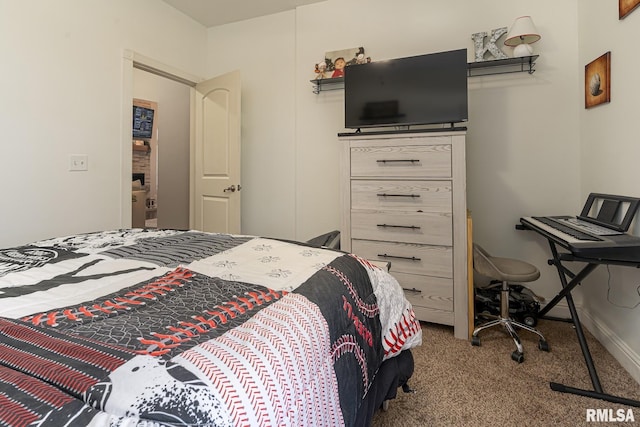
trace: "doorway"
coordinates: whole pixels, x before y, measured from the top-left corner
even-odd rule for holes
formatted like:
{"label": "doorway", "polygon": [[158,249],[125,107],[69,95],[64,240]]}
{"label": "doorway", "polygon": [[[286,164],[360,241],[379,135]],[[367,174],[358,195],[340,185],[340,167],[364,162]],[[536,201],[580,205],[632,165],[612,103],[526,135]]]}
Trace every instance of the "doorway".
{"label": "doorway", "polygon": [[133,188],[132,203],[132,227],[185,229],[189,228],[189,186],[190,114],[190,87],[183,84],[134,67],[133,74],[133,105],[147,108],[153,111],[153,134],[144,139],[133,136],[132,165],[132,177],[133,187],[137,186],[133,178],[143,173],[142,188]]}
{"label": "doorway", "polygon": [[[165,153],[172,144],[162,144],[168,127],[160,123],[158,130],[158,200],[158,228],[198,229],[223,233],[240,233],[241,202],[240,197],[241,182],[240,141],[240,76],[238,70],[207,80],[203,80],[126,49],[123,56],[122,117],[121,127],[122,155],[120,222],[123,228],[131,227],[132,205],[131,189],[132,169],[132,137],[131,102],[134,97],[134,72],[141,71],[148,72],[165,82],[170,81],[189,92],[189,101],[183,112],[188,112],[188,148],[179,150],[179,154],[189,157],[186,169],[187,173],[178,175],[182,180],[186,175],[188,184],[172,194],[182,194],[187,200],[186,214],[188,218],[187,227],[163,221],[164,205],[171,204],[171,199],[165,198],[163,190],[179,180],[163,178],[169,174],[163,172],[177,170],[175,157]],[[207,181],[234,181],[218,188],[205,188],[198,184]],[[163,117],[167,117],[163,100],[157,99],[158,107]],[[212,210],[211,206],[226,206],[225,212]],[[138,92],[137,96],[144,98],[149,96]],[[223,171],[214,166],[224,165]],[[198,165],[204,166],[204,170],[198,170]],[[167,158],[167,166],[162,162]]]}

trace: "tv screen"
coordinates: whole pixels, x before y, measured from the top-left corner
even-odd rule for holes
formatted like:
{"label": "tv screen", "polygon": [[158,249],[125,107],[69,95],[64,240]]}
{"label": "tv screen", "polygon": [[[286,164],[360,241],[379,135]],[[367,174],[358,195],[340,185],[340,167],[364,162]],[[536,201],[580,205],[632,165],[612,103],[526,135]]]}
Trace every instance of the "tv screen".
{"label": "tv screen", "polygon": [[467,49],[456,50],[349,66],[345,68],[344,84],[345,88],[345,127],[355,129],[367,127],[402,126],[436,124],[452,124],[468,121],[467,76]]}
{"label": "tv screen", "polygon": [[132,134],[133,138],[150,139],[152,138],[153,126],[154,114],[154,110],[152,109],[134,105],[133,108],[133,130]]}

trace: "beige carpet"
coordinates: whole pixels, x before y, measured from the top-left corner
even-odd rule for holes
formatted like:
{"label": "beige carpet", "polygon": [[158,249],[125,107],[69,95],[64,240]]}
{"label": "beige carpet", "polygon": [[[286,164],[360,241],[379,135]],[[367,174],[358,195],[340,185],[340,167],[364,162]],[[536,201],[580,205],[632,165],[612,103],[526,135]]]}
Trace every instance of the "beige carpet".
{"label": "beige carpet", "polygon": [[[474,348],[469,342],[453,338],[453,328],[423,323],[423,345],[413,350],[415,362],[415,373],[409,384],[418,392],[414,394],[406,394],[399,389],[397,399],[391,401],[387,412],[379,411],[374,415],[373,426],[493,426],[564,426],[629,425],[640,427],[640,409],[590,398],[552,391],[548,383],[552,381],[578,388],[593,389],[572,324],[542,320],[537,327],[545,336],[552,350],[547,353],[537,349],[537,337],[524,331],[520,334],[525,350],[525,361],[521,364],[512,361],[510,356],[515,347],[511,338],[497,328],[481,332],[482,345]],[[640,386],[592,336],[585,330],[593,358],[605,393],[640,400]],[[630,408],[633,412],[635,423],[613,422],[587,422],[587,409],[612,409],[615,416],[620,408],[626,414]]]}

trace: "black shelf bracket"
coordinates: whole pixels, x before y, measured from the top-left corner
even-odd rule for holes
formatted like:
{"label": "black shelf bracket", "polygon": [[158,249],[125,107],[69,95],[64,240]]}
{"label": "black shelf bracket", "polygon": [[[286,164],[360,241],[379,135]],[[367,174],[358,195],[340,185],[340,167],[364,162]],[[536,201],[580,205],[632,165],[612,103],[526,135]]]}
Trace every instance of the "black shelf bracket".
{"label": "black shelf bracket", "polygon": [[344,77],[338,77],[334,78],[314,79],[309,81],[313,84],[313,94],[319,94],[319,92],[324,91],[342,89],[344,88]]}
{"label": "black shelf bracket", "polygon": [[468,77],[472,77],[488,75],[503,74],[525,72],[532,75],[535,71],[535,62],[539,55],[532,55],[534,56],[529,56],[510,58],[497,60],[483,61],[468,63]]}

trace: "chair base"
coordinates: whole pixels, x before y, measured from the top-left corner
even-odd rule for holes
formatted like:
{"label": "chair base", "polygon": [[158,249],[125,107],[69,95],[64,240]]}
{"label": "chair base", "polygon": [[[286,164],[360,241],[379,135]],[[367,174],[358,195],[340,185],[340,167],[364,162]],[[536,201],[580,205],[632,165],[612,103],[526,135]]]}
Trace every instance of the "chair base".
{"label": "chair base", "polygon": [[516,321],[509,317],[509,297],[510,289],[508,281],[504,280],[501,287],[501,310],[500,314],[497,318],[475,328],[472,335],[471,344],[475,346],[480,346],[480,339],[478,335],[482,330],[496,326],[502,325],[512,338],[517,348],[511,355],[512,359],[521,364],[524,360],[524,349],[515,328],[523,329],[539,336],[538,349],[545,351],[549,351],[549,346],[543,335],[536,329],[527,325]]}
{"label": "chair base", "polygon": [[516,331],[516,328],[523,329],[539,336],[538,349],[545,351],[549,351],[549,347],[547,342],[543,335],[536,329],[524,324],[502,316],[494,320],[488,322],[475,328],[472,337],[471,343],[475,346],[480,346],[480,339],[478,335],[481,331],[492,327],[502,325],[513,339],[517,349],[513,352],[511,356],[513,360],[521,364],[524,360],[524,350],[520,339]]}

